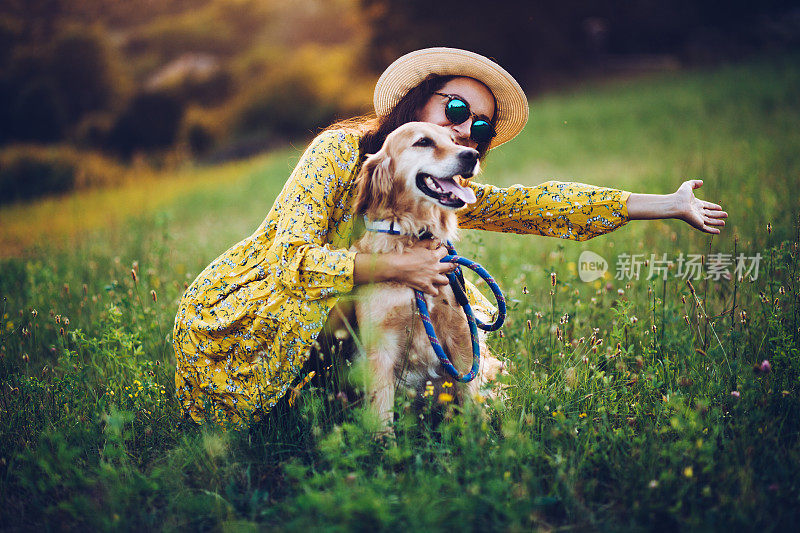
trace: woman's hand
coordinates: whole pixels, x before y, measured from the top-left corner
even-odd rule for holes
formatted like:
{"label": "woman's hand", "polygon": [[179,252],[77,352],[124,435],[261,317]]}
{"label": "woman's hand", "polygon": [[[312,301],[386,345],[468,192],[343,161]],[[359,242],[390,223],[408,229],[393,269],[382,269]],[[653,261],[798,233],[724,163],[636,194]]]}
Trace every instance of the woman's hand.
{"label": "woman's hand", "polygon": [[629,219],[634,220],[675,218],[684,221],[699,230],[707,233],[716,234],[721,233],[719,227],[726,225],[724,220],[728,215],[719,205],[701,200],[695,197],[693,190],[702,186],[703,180],[690,180],[683,183],[675,193],[667,195],[643,194],[632,193],[628,199],[627,204]]}
{"label": "woman's hand", "polygon": [[430,249],[430,243],[422,241],[400,253],[376,254],[357,254],[354,272],[354,281],[355,285],[372,282],[395,281],[434,296],[438,295],[441,287],[449,283],[446,274],[454,270],[457,265],[450,263],[441,263],[440,260],[448,254],[445,247],[440,245],[434,249]]}
{"label": "woman's hand", "polygon": [[678,216],[675,217],[683,220],[700,231],[713,234],[720,234],[720,229],[716,226],[725,226],[725,219],[728,215],[727,212],[723,211],[720,205],[698,199],[694,195],[693,190],[703,186],[703,180],[690,180],[684,182],[674,194]]}

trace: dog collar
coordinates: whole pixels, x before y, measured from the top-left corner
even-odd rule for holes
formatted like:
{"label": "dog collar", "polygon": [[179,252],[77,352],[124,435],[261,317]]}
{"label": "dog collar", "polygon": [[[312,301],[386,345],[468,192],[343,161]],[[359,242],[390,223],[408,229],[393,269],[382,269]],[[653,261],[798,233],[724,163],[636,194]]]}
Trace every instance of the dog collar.
{"label": "dog collar", "polygon": [[432,238],[432,234],[428,230],[424,229],[415,234],[406,233],[396,228],[395,222],[392,220],[379,220],[371,221],[368,217],[364,216],[365,227],[367,231],[383,233],[394,235],[406,235],[416,237],[422,240],[424,240]]}

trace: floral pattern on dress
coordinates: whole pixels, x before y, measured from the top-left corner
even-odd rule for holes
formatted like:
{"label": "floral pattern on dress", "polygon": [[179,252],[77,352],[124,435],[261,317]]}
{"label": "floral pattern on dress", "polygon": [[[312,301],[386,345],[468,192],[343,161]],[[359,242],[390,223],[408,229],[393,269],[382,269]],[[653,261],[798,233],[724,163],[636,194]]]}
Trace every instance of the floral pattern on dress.
{"label": "floral pattern on dress", "polygon": [[[176,365],[176,391],[184,412],[199,424],[207,420],[223,424],[240,424],[272,408],[298,376],[317,337],[338,299],[352,290],[355,252],[348,250],[354,240],[355,179],[361,164],[358,135],[342,130],[329,130],[318,136],[306,150],[261,226],[250,236],[230,248],[206,267],[186,290],[178,307],[173,334]],[[626,192],[574,183],[549,182],[536,187],[515,186],[506,188],[471,183],[479,201],[458,213],[460,227],[543,235],[582,240],[611,231],[627,222]],[[470,300],[491,313],[491,305],[473,286],[469,287]]]}

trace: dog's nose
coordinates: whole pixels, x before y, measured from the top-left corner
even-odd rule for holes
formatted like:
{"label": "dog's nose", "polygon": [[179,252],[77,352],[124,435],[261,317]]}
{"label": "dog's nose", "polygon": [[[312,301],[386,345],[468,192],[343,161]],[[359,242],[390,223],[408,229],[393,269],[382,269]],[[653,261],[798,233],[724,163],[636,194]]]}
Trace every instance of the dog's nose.
{"label": "dog's nose", "polygon": [[458,158],[463,161],[468,162],[473,162],[477,161],[479,154],[477,150],[473,149],[465,149],[458,154]]}

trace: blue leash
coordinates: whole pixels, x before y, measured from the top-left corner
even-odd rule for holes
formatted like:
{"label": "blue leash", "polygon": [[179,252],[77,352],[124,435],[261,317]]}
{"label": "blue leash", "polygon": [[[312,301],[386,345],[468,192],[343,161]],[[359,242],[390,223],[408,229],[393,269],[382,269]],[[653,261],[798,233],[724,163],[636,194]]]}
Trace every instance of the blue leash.
{"label": "blue leash", "polygon": [[453,245],[448,240],[446,244],[449,254],[440,260],[443,262],[451,262],[464,266],[473,270],[488,284],[496,299],[498,306],[498,315],[496,320],[490,324],[485,324],[476,318],[467,298],[464,288],[464,283],[461,267],[457,267],[455,271],[447,274],[452,289],[458,302],[464,311],[470,330],[473,352],[473,363],[470,371],[466,375],[461,375],[454,366],[443,349],[436,335],[422,291],[414,290],[418,308],[426,331],[434,351],[447,373],[459,382],[467,383],[473,380],[477,374],[480,364],[480,353],[477,328],[487,331],[495,331],[501,327],[506,317],[506,303],[503,295],[498,285],[488,272],[479,264],[468,259],[458,256]]}

